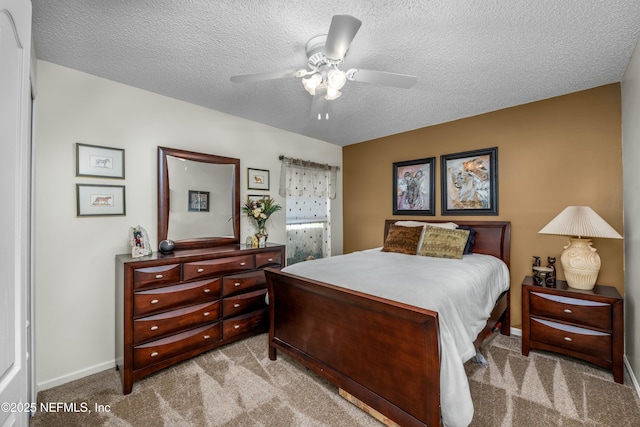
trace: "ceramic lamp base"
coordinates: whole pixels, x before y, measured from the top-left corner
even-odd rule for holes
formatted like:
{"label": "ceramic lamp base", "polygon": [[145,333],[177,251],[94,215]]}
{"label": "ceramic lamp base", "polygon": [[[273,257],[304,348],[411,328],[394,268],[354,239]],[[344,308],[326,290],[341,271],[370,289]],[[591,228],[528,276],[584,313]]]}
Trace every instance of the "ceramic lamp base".
{"label": "ceramic lamp base", "polygon": [[601,265],[600,257],[597,253],[595,248],[591,247],[591,239],[571,238],[569,243],[565,248],[561,255],[561,262],[565,278],[569,287],[584,290],[591,290],[595,285]]}

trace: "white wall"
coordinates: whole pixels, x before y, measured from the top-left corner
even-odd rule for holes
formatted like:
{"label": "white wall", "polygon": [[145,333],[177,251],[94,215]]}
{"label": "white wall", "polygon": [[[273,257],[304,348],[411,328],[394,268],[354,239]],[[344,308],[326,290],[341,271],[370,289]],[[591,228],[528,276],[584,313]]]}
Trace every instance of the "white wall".
{"label": "white wall", "polygon": [[622,92],[622,111],[623,159],[625,255],[625,352],[629,367],[635,375],[635,385],[639,393],[638,376],[640,372],[640,225],[640,194],[637,189],[640,185],[640,170],[637,165],[640,160],[640,106],[640,42],[639,42],[623,77],[621,88]]}
{"label": "white wall", "polygon": [[[39,60],[36,134],[35,224],[36,308],[35,318],[37,383],[41,390],[102,370],[114,367],[114,308],[115,254],[129,252],[128,228],[139,224],[148,231],[152,246],[157,248],[157,145],[237,158],[241,160],[241,198],[246,196],[246,167],[270,170],[270,195],[283,205],[285,201],[278,196],[280,169],[279,155],[342,166],[341,147],[193,105]],[[77,142],[125,149],[126,180],[75,177],[75,146]],[[75,183],[126,185],[126,216],[110,217],[76,217]],[[332,202],[332,253],[342,253],[342,182],[339,174],[337,199]],[[269,241],[285,243],[285,212],[278,212],[270,220]],[[248,219],[242,218],[241,239],[256,232]]]}

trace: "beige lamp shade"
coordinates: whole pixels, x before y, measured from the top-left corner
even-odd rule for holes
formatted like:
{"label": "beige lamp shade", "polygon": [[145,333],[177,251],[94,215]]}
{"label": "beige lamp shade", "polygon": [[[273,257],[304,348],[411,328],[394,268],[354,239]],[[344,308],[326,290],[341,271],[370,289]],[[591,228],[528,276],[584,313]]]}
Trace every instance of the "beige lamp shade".
{"label": "beige lamp shade", "polygon": [[571,237],[569,244],[565,247],[560,259],[567,283],[570,287],[587,290],[593,289],[601,266],[600,258],[595,249],[591,245],[591,239],[582,239],[582,237],[613,238],[622,239],[621,235],[614,229],[592,209],[586,206],[570,206],[566,208],[538,232],[542,234],[566,235]]}

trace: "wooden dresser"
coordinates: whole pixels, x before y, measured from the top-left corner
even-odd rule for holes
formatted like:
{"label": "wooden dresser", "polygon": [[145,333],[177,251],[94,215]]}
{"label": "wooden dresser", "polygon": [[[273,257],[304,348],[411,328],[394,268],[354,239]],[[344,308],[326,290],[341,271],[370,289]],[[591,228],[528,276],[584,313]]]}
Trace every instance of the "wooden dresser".
{"label": "wooden dresser", "polygon": [[133,258],[127,254],[116,256],[116,367],[121,373],[124,394],[131,393],[134,381],[198,354],[231,342],[268,330],[268,311],[265,299],[267,291],[263,268],[268,267],[284,267],[285,246],[270,243],[264,248],[248,248],[238,244],[201,249],[182,250],[168,255],[158,253],[140,258]]}
{"label": "wooden dresser", "polygon": [[610,286],[596,285],[593,290],[579,290],[568,287],[565,281],[558,280],[555,288],[535,285],[532,276],[527,276],[522,284],[522,316],[523,320],[522,341],[522,354],[528,356],[530,349],[536,349],[557,352],[581,359],[611,370],[615,381],[623,384],[623,299],[615,288]]}

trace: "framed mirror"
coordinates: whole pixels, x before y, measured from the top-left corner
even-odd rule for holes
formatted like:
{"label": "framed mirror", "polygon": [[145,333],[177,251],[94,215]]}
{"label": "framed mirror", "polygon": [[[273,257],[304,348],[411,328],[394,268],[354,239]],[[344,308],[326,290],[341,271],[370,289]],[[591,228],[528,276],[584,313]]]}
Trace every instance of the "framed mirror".
{"label": "framed mirror", "polygon": [[240,228],[239,201],[240,163],[239,159],[162,147],[158,147],[158,241],[169,239],[175,242],[176,250],[200,248],[239,243]]}

